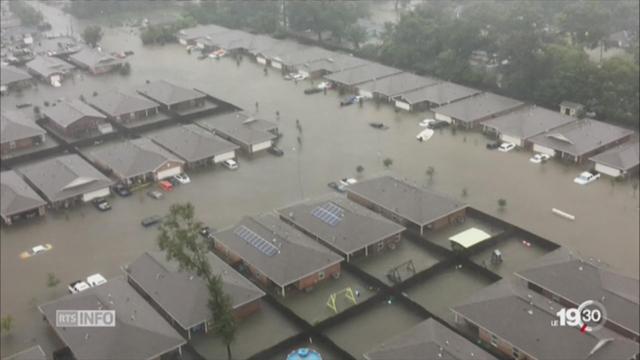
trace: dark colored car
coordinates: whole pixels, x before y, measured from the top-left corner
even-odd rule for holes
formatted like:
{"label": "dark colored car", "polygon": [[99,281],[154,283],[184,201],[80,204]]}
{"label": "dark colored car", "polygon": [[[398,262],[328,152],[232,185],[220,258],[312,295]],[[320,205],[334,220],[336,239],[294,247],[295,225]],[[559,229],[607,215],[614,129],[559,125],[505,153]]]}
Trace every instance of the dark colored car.
{"label": "dark colored car", "polygon": [[129,189],[124,185],[120,184],[116,186],[114,190],[116,193],[117,194],[122,197],[127,197],[131,195],[131,193]]}
{"label": "dark colored car", "polygon": [[377,129],[380,129],[385,130],[389,128],[382,123],[371,122],[373,123],[369,123],[370,126]]}
{"label": "dark colored car", "polygon": [[491,142],[493,143],[488,143],[486,144],[486,148],[489,150],[494,150],[501,146],[501,142]]}
{"label": "dark colored car", "polygon": [[167,181],[169,181],[174,187],[180,185],[180,183],[176,178],[172,177],[170,178],[168,178]]}
{"label": "dark colored car", "polygon": [[155,215],[145,218],[141,221],[141,225],[144,227],[149,227],[159,223],[162,221],[162,216],[156,215]]}
{"label": "dark colored car", "polygon": [[101,211],[106,211],[111,210],[111,204],[105,199],[96,199],[93,203],[96,208]]}
{"label": "dark colored car", "polygon": [[316,87],[312,87],[304,90],[304,94],[308,94],[306,95],[312,94],[319,93],[323,91],[324,90]]}
{"label": "dark colored car", "polygon": [[437,120],[430,122],[428,126],[426,126],[430,129],[437,129],[446,127],[450,125],[448,122],[440,120]]}
{"label": "dark colored car", "polygon": [[341,99],[340,106],[345,106],[355,104],[358,100],[358,96],[351,96],[347,98],[342,100]]}
{"label": "dark colored car", "polygon": [[284,154],[283,150],[275,146],[273,146],[268,149],[268,152],[276,156],[283,156]]}

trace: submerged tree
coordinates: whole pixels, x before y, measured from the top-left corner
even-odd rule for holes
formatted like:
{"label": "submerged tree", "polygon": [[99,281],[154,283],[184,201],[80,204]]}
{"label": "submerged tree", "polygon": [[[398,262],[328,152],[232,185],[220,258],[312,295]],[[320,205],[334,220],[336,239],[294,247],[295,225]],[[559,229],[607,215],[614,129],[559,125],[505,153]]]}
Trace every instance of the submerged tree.
{"label": "submerged tree", "polygon": [[365,169],[364,168],[362,165],[358,165],[356,168],[356,172],[360,175],[363,173]]}
{"label": "submerged tree", "polygon": [[502,198],[501,198],[499,199],[498,200],[498,206],[500,211],[504,211],[506,207],[507,203],[507,200]]}
{"label": "submerged tree", "polygon": [[383,161],[383,166],[384,164],[385,168],[389,168],[393,163],[393,160],[390,158],[385,158]]}
{"label": "submerged tree", "polygon": [[82,37],[85,42],[92,47],[96,47],[96,46],[102,38],[103,34],[101,27],[97,25],[91,25],[84,29],[83,34],[82,32]]}
{"label": "submerged tree", "polygon": [[1,318],[0,321],[0,328],[4,334],[9,334],[11,331],[13,327],[13,320],[12,316],[8,315],[6,316]]}
{"label": "submerged tree", "polygon": [[435,175],[435,168],[432,166],[428,166],[427,171],[426,169],[426,174],[429,178],[429,179],[430,184],[433,180],[433,176]]}

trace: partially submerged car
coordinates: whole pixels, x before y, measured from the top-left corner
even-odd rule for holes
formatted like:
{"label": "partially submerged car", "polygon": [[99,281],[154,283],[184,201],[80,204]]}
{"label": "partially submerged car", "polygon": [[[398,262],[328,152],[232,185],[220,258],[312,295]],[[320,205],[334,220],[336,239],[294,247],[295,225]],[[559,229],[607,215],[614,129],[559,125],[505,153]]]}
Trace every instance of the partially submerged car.
{"label": "partially submerged car", "polygon": [[71,294],[75,294],[86,290],[90,288],[90,287],[86,282],[81,280],[77,280],[69,284],[68,289],[68,290]]}
{"label": "partially submerged car", "polygon": [[550,159],[550,156],[548,154],[538,153],[537,153],[529,159],[530,162],[535,164],[539,164],[545,162]]}
{"label": "partially submerged car", "polygon": [[355,96],[350,96],[340,101],[340,106],[346,106],[351,105],[356,103],[360,100],[359,96],[357,96],[353,95]]}
{"label": "partially submerged car", "polygon": [[574,183],[581,185],[586,185],[596,180],[600,177],[600,173],[598,173],[594,171],[584,171],[586,172],[582,172],[579,176],[574,179]]}
{"label": "partially submerged car", "polygon": [[100,211],[106,211],[111,210],[111,205],[107,200],[103,198],[98,198],[100,199],[95,199],[93,202],[94,206]]}

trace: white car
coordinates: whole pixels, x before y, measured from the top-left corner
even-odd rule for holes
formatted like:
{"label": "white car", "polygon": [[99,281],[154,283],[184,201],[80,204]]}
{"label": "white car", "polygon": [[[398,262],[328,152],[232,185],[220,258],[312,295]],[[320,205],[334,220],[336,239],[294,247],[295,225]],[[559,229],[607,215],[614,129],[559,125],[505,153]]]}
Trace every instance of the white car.
{"label": "white car", "polygon": [[79,280],[71,283],[68,287],[69,292],[72,294],[78,293],[86,290],[90,288],[90,286],[85,282],[81,280]]}
{"label": "white car", "polygon": [[308,75],[300,73],[296,73],[291,77],[295,80],[300,81],[305,80],[308,76]]}
{"label": "white car", "polygon": [[433,119],[428,118],[421,121],[419,124],[420,127],[428,127],[429,124],[435,120]]}
{"label": "white car", "polygon": [[422,131],[416,136],[417,140],[421,142],[429,140],[433,135],[434,134],[434,130],[428,128]]}
{"label": "white car", "polygon": [[547,154],[537,153],[539,154],[536,154],[529,159],[530,162],[535,164],[539,164],[546,161],[550,159],[550,156]]}
{"label": "white car", "polygon": [[341,185],[348,186],[348,185],[352,185],[358,182],[357,181],[355,178],[344,178],[339,181],[340,186]]}
{"label": "white car", "polygon": [[574,183],[581,185],[585,185],[590,183],[596,180],[600,177],[600,173],[595,172],[585,171],[586,172],[582,172],[579,176],[574,179]]}
{"label": "white car", "polygon": [[224,166],[231,170],[235,170],[238,168],[238,164],[235,160],[231,159],[227,159],[229,160],[225,160],[223,163]]}
{"label": "white car", "polygon": [[515,144],[507,142],[503,143],[498,147],[498,149],[499,151],[504,152],[508,152],[514,149],[516,146]]}
{"label": "white car", "polygon": [[331,83],[327,81],[324,81],[319,84],[318,84],[317,88],[320,89],[330,89],[331,87]]}
{"label": "white car", "polygon": [[86,282],[90,287],[93,287],[101,285],[107,282],[107,281],[101,274],[97,273],[87,277]]}
{"label": "white car", "polygon": [[181,184],[189,184],[191,181],[189,177],[186,173],[180,173],[182,174],[175,175],[174,178],[176,180]]}

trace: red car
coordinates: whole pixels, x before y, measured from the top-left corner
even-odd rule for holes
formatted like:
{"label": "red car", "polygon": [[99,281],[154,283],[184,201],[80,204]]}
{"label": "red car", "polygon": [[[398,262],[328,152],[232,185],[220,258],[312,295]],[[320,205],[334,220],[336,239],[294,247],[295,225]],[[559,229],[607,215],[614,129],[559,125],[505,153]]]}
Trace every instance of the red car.
{"label": "red car", "polygon": [[159,187],[166,192],[172,191],[173,190],[173,186],[170,181],[164,180],[159,182]]}

